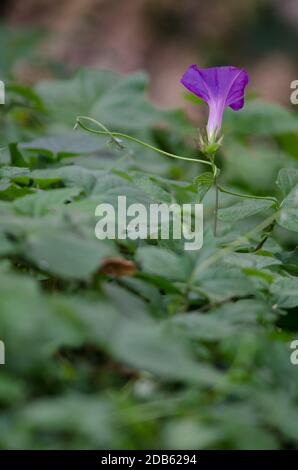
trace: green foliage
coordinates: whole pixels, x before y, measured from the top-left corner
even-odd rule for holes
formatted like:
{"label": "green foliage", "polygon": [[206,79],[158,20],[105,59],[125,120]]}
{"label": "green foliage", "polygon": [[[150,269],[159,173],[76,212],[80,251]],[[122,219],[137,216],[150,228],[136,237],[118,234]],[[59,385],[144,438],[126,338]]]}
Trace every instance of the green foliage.
{"label": "green foliage", "polygon": [[[0,366],[0,446],[5,449],[20,448],[31,449],[169,448],[270,449],[297,448],[298,386],[297,368],[290,363],[290,341],[298,337],[298,272],[297,243],[298,217],[296,160],[291,145],[298,127],[296,115],[279,106],[251,101],[244,110],[227,116],[223,153],[215,161],[221,168],[219,183],[231,191],[278,198],[279,203],[260,199],[240,199],[230,194],[220,193],[219,234],[214,238],[210,229],[214,206],[213,173],[204,171],[201,164],[174,160],[130,143],[107,147],[106,138],[71,130],[79,114],[102,120],[111,129],[138,136],[170,153],[192,156],[196,153],[187,143],[185,137],[194,132],[180,112],[159,110],[145,96],[148,80],[142,72],[125,77],[111,72],[85,69],[70,79],[41,82],[32,90],[13,85],[8,91],[11,107],[2,114],[3,145],[12,144],[0,152],[0,339],[6,344],[6,366]],[[117,204],[117,195],[126,195],[129,203],[204,202],[205,216],[204,244],[200,251],[186,252],[178,240],[130,240],[100,241],[95,238],[95,207],[102,202]],[[32,105],[30,112],[25,108],[28,99]]]}
{"label": "green foliage", "polygon": [[212,186],[214,182],[214,175],[210,172],[206,172],[204,173],[203,173],[195,179],[195,184],[197,188],[199,202],[201,202],[206,194],[210,189]]}
{"label": "green foliage", "polygon": [[227,111],[226,128],[231,127],[232,131],[236,134],[259,136],[271,136],[282,135],[286,133],[296,133],[298,125],[298,117],[285,108],[275,103],[268,103],[256,100],[254,100],[247,103],[243,111],[240,115]]}
{"label": "green foliage", "polygon": [[244,219],[258,213],[270,208],[274,202],[266,200],[250,199],[245,199],[245,200],[235,204],[230,207],[224,208],[219,210],[219,216],[220,220],[231,222],[234,222],[239,220]]}

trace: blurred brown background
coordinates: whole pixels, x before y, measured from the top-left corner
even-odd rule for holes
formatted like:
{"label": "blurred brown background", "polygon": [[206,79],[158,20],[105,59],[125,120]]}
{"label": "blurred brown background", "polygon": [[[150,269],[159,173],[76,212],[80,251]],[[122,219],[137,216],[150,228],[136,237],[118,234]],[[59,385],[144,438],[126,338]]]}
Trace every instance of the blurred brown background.
{"label": "blurred brown background", "polygon": [[[2,0],[1,5],[2,22],[18,27],[36,27],[47,32],[40,46],[40,55],[54,61],[61,62],[70,69],[83,65],[103,67],[126,73],[139,69],[147,70],[151,76],[151,96],[160,105],[180,105],[182,100],[182,91],[179,80],[185,68],[194,62],[202,66],[228,64],[246,67],[251,77],[251,90],[256,90],[263,98],[289,104],[290,82],[298,77],[297,61],[298,29],[298,0],[292,0],[79,0]],[[50,71],[40,65],[34,65],[23,60],[17,71],[23,80],[31,82],[50,75]]]}

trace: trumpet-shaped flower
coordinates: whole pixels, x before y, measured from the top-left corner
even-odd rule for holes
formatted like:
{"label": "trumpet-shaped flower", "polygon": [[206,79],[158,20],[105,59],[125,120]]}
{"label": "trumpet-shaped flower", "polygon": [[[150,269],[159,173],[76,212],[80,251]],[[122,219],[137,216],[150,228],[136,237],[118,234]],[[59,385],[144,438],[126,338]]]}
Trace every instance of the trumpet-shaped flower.
{"label": "trumpet-shaped flower", "polygon": [[244,91],[249,79],[247,72],[243,69],[231,66],[205,68],[200,68],[195,65],[191,65],[183,75],[181,82],[187,89],[205,101],[209,107],[209,117],[207,127],[207,131],[208,143],[211,144],[215,142],[221,128],[223,115],[225,108],[229,107],[236,111],[240,109],[244,106]]}

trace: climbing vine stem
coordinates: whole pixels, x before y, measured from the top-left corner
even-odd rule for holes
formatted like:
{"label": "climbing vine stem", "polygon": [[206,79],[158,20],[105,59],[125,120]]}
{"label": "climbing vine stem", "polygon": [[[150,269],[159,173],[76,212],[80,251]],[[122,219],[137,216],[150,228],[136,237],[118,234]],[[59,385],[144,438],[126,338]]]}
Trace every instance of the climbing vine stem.
{"label": "climbing vine stem", "polygon": [[278,209],[279,204],[277,199],[275,197],[271,196],[257,196],[253,195],[243,194],[228,190],[217,184],[218,190],[223,193],[229,194],[234,196],[249,199],[255,199],[271,201],[275,204]]}
{"label": "climbing vine stem", "polygon": [[[199,163],[207,165],[212,166],[212,163],[208,161],[195,158],[191,158],[177,155],[160,149],[153,146],[141,140],[123,133],[119,132],[112,132],[110,131],[98,121],[92,118],[84,116],[78,116],[76,122],[75,128],[80,127],[85,130],[92,133],[99,135],[104,135],[109,136],[112,140],[118,147],[123,148],[121,141],[121,139],[125,139],[143,146],[149,149],[162,155],[181,160],[190,161],[195,163]],[[103,130],[99,130],[93,129],[87,126],[83,121],[88,121],[96,125]]]}

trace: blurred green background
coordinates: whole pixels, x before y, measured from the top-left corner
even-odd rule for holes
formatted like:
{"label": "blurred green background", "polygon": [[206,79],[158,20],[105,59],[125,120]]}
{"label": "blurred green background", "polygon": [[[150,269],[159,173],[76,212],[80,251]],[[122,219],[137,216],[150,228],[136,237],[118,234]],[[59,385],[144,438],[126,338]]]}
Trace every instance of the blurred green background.
{"label": "blurred green background", "polygon": [[[296,0],[253,0],[242,2],[235,0],[184,0],[80,0],[40,1],[2,0],[1,5],[2,23],[14,29],[15,33],[11,42],[7,43],[3,27],[1,41],[1,73],[5,75],[13,70],[24,82],[35,82],[42,78],[65,73],[82,65],[106,68],[125,73],[141,69],[148,71],[151,76],[151,96],[160,105],[175,106],[182,103],[182,93],[179,81],[182,71],[191,63],[197,63],[201,66],[231,64],[247,68],[251,77],[251,89],[266,99],[289,104],[289,83],[297,77],[298,6]],[[43,37],[34,50],[34,54],[30,56],[29,51],[37,35],[28,33],[25,38],[20,31],[24,28],[38,29]]]}

